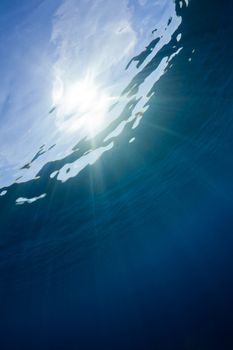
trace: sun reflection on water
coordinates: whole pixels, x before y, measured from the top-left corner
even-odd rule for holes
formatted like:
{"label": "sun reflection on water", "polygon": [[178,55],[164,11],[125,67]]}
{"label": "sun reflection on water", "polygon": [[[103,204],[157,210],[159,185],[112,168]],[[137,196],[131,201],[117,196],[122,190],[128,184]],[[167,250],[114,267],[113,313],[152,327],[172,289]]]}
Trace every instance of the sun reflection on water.
{"label": "sun reflection on water", "polygon": [[53,104],[56,108],[56,120],[59,128],[65,131],[72,132],[82,128],[86,130],[90,133],[95,132],[102,127],[106,118],[106,114],[110,105],[113,100],[108,94],[106,90],[100,85],[95,82],[94,78],[87,75],[84,79],[71,82],[64,83],[60,78],[56,78],[54,83],[52,95]]}

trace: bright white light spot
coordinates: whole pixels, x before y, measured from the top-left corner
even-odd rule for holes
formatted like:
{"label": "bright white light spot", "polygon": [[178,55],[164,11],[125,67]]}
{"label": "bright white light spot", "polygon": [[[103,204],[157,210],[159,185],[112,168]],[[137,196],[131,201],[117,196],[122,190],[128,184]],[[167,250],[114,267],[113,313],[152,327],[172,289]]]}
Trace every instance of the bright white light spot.
{"label": "bright white light spot", "polygon": [[84,128],[90,133],[94,132],[102,126],[108,109],[110,105],[111,100],[102,87],[98,86],[93,79],[88,77],[83,80],[65,84],[59,79],[55,80],[52,96],[53,96],[53,103],[57,108],[57,119],[59,128],[69,131],[76,131],[77,129]]}
{"label": "bright white light spot", "polygon": [[133,143],[135,141],[135,137],[134,137],[130,139],[129,143]]}
{"label": "bright white light spot", "polygon": [[0,196],[3,196],[7,194],[7,192],[8,191],[4,190],[0,193]]}
{"label": "bright white light spot", "polygon": [[32,198],[28,198],[20,197],[17,199],[16,200],[16,205],[22,205],[26,203],[30,204],[36,202],[38,200],[42,199],[46,197],[46,193],[43,194],[37,197]]}

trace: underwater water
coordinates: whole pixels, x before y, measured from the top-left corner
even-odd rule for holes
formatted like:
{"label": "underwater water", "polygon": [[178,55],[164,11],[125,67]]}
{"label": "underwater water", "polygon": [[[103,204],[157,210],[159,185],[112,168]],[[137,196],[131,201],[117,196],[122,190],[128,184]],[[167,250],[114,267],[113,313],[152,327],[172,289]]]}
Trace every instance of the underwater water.
{"label": "underwater water", "polygon": [[166,350],[233,349],[233,156],[233,48],[232,1],[178,0],[108,0],[20,1],[0,2],[0,68],[1,72],[0,105],[0,349],[125,349]]}

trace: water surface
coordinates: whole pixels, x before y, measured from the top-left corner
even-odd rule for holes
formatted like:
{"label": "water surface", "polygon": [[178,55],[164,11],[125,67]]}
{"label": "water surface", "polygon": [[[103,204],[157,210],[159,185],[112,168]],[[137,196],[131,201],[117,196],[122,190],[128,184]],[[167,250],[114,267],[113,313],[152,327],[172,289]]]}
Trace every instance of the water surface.
{"label": "water surface", "polygon": [[2,348],[99,349],[233,349],[232,218],[233,171],[232,152],[232,92],[233,30],[231,22],[233,3],[203,0],[181,1],[100,1],[65,0],[57,2],[2,2],[0,6],[1,43],[0,134],[0,262],[1,337]]}

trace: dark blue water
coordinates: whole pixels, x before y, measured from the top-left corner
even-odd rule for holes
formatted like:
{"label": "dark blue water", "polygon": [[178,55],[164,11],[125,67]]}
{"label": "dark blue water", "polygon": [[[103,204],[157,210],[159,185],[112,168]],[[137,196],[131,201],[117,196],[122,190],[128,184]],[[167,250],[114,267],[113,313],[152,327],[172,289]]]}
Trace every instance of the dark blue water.
{"label": "dark blue water", "polygon": [[[47,163],[39,173],[40,180],[11,185],[0,199],[0,349],[119,349],[172,350],[233,349],[233,162],[233,50],[232,1],[191,0],[189,8],[176,6],[177,14],[183,18],[179,30],[183,34],[180,43],[184,50],[172,60],[172,65],[153,87],[154,94],[139,127],[133,133],[137,140],[125,149],[133,129],[127,126],[111,151],[106,153],[94,164],[85,168],[79,175],[63,183],[49,177],[51,172],[79,157],[89,148],[88,141],[79,142],[79,150],[61,160]],[[139,85],[155,69],[163,58],[172,54],[177,33],[173,33],[173,40],[162,49],[134,79],[134,83]],[[31,198],[45,192],[48,196],[32,204],[14,205],[18,197]],[[104,136],[100,134],[95,142],[104,146]],[[191,51],[195,46],[195,54],[190,62]],[[125,93],[131,90],[132,84],[126,88]]]}

